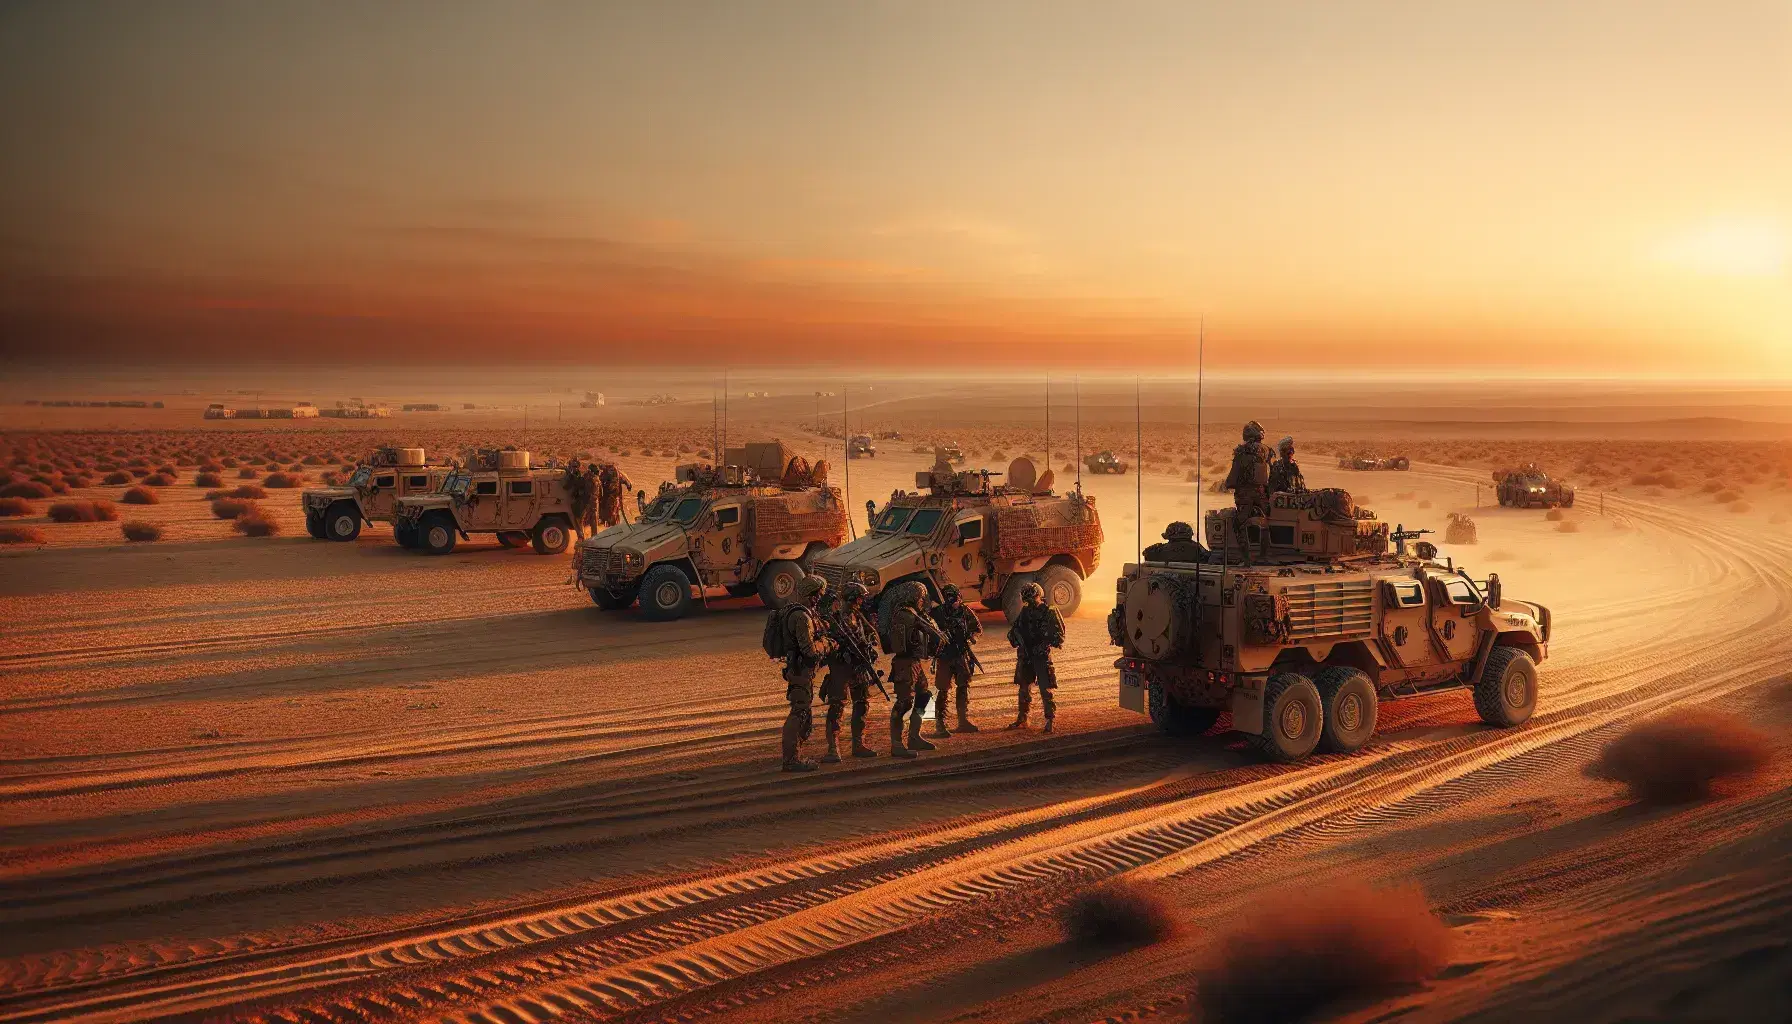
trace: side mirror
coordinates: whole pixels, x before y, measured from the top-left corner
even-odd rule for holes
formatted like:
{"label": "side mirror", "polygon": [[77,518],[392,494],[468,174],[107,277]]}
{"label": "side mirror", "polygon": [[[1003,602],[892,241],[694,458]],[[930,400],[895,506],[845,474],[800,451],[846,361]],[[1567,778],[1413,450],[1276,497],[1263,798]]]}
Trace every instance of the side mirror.
{"label": "side mirror", "polygon": [[1497,573],[1489,576],[1485,585],[1486,603],[1490,608],[1497,609],[1501,607],[1502,595],[1502,583]]}

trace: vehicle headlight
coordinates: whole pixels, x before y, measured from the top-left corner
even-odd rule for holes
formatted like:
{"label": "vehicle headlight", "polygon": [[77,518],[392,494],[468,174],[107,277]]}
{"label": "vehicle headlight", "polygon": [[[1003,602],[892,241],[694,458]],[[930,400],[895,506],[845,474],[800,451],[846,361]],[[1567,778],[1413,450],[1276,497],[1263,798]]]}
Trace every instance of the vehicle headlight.
{"label": "vehicle headlight", "polygon": [[880,581],[879,574],[874,570],[859,570],[855,575],[855,581],[869,589],[873,589],[877,587]]}
{"label": "vehicle headlight", "polygon": [[634,551],[625,551],[620,552],[622,564],[626,567],[633,568],[640,568],[644,563],[644,557],[642,553]]}

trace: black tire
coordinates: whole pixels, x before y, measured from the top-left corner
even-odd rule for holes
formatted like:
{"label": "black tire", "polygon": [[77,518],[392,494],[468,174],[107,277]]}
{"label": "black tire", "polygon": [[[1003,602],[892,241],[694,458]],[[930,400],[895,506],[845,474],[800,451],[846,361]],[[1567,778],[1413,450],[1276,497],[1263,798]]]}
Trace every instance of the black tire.
{"label": "black tire", "polygon": [[1320,670],[1312,680],[1320,696],[1324,716],[1318,749],[1325,752],[1346,753],[1356,751],[1368,743],[1375,733],[1378,716],[1378,696],[1372,682],[1363,671],[1347,666],[1332,666]]}
{"label": "black tire", "polygon": [[1573,508],[1575,501],[1575,493],[1569,492],[1562,497],[1561,503],[1561,507],[1568,508]]}
{"label": "black tire", "polygon": [[764,564],[757,578],[756,589],[762,602],[769,608],[776,609],[784,607],[794,598],[797,585],[806,575],[802,567],[795,560],[775,560]]}
{"label": "black tire", "polygon": [[446,512],[437,511],[426,515],[418,526],[418,546],[429,555],[445,555],[453,551],[457,540],[458,528],[452,516]]}
{"label": "black tire", "polygon": [[1152,722],[1166,735],[1181,737],[1192,737],[1204,733],[1214,725],[1221,713],[1218,709],[1183,706],[1158,683],[1150,683],[1147,692],[1147,709]]}
{"label": "black tire", "polygon": [[523,531],[500,531],[497,535],[497,539],[502,547],[509,549],[519,548],[529,544],[532,539],[528,533]]}
{"label": "black tire", "polygon": [[1251,738],[1252,744],[1268,759],[1284,762],[1298,761],[1313,752],[1319,742],[1323,725],[1323,706],[1318,690],[1310,679],[1298,673],[1282,672],[1270,676],[1265,687],[1263,706],[1263,732]]}
{"label": "black tire", "polygon": [[332,503],[326,510],[321,521],[325,536],[330,540],[340,542],[350,542],[358,538],[362,525],[362,521],[359,508],[352,502],[344,500]]}
{"label": "black tire", "polygon": [[394,523],[394,538],[401,547],[408,549],[414,549],[419,546],[419,539],[416,529],[400,523]]}
{"label": "black tire", "polygon": [[1482,720],[1489,725],[1506,728],[1517,726],[1529,719],[1534,712],[1537,696],[1537,676],[1535,664],[1527,652],[1515,647],[1499,646],[1494,648],[1473,690],[1476,709]]}
{"label": "black tire", "polygon": [[599,608],[606,611],[616,611],[625,609],[634,603],[637,597],[637,588],[629,588],[619,595],[614,594],[602,587],[590,587],[588,592],[594,604]]}
{"label": "black tire", "polygon": [[660,565],[652,568],[643,577],[638,597],[643,617],[652,621],[668,621],[681,618],[688,614],[693,604],[690,578],[676,565]]}
{"label": "black tire", "polygon": [[1027,583],[1039,582],[1036,573],[1017,573],[1009,578],[1002,592],[1001,606],[1007,622],[1011,624],[1017,621],[1023,604],[1021,592]]}
{"label": "black tire", "polygon": [[758,591],[757,584],[742,583],[724,586],[726,591],[731,598],[744,598],[756,595]]}
{"label": "black tire", "polygon": [[308,535],[315,539],[325,539],[326,537],[322,523],[322,516],[307,509],[305,516],[305,524]]}
{"label": "black tire", "polygon": [[1082,581],[1075,571],[1061,564],[1054,564],[1047,567],[1038,574],[1038,581],[1044,591],[1046,604],[1057,609],[1065,618],[1071,616],[1080,605],[1082,594]]}
{"label": "black tire", "polygon": [[558,555],[566,550],[570,542],[571,530],[569,525],[563,517],[555,515],[540,519],[531,533],[530,539],[534,550],[539,555]]}

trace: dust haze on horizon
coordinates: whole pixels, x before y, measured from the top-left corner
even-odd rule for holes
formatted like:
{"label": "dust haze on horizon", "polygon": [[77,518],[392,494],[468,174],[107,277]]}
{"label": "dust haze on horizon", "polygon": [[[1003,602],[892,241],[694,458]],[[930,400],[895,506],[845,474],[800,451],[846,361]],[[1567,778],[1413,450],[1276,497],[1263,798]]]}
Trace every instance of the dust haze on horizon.
{"label": "dust haze on horizon", "polygon": [[1186,365],[1205,314],[1209,367],[1263,372],[1485,372],[1503,376],[1763,378],[1792,374],[1792,5],[1760,3],[1419,3],[829,4],[321,8],[304,5],[20,3],[0,11],[0,76],[8,128],[0,140],[0,357],[13,361],[425,364],[550,363],[1066,367]]}

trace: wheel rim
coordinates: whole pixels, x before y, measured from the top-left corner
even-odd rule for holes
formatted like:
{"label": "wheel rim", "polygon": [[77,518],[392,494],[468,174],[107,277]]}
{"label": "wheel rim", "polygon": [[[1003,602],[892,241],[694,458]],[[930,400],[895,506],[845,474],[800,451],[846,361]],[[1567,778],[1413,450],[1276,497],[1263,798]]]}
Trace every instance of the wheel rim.
{"label": "wheel rim", "polygon": [[1514,708],[1522,708],[1526,702],[1528,688],[1523,672],[1514,672],[1508,677],[1505,687],[1505,694],[1508,705]]}
{"label": "wheel rim", "polygon": [[793,575],[789,573],[779,573],[774,578],[772,587],[774,595],[780,599],[789,598],[795,589],[795,580]]}
{"label": "wheel rim", "polygon": [[1054,583],[1051,590],[1050,598],[1053,605],[1060,607],[1068,606],[1073,598],[1072,588],[1068,582],[1060,580]]}
{"label": "wheel rim", "polygon": [[681,598],[680,585],[674,582],[668,581],[657,587],[654,592],[654,601],[659,608],[669,610],[677,606]]}
{"label": "wheel rim", "polygon": [[448,544],[449,536],[448,531],[444,528],[439,526],[431,529],[428,536],[431,547],[444,547]]}
{"label": "wheel rim", "polygon": [[355,525],[355,521],[352,517],[345,515],[337,517],[333,522],[332,530],[339,536],[348,536],[353,530]]}
{"label": "wheel rim", "polygon": [[1354,732],[1361,727],[1364,715],[1361,698],[1355,694],[1347,694],[1340,698],[1336,706],[1336,715],[1339,726],[1346,732]]}
{"label": "wheel rim", "polygon": [[1289,701],[1282,709],[1278,716],[1279,727],[1285,737],[1292,740],[1298,739],[1304,735],[1308,718],[1307,710],[1301,701]]}
{"label": "wheel rim", "polygon": [[543,530],[543,537],[544,545],[551,548],[559,546],[563,540],[563,533],[559,527],[555,526],[549,526]]}

